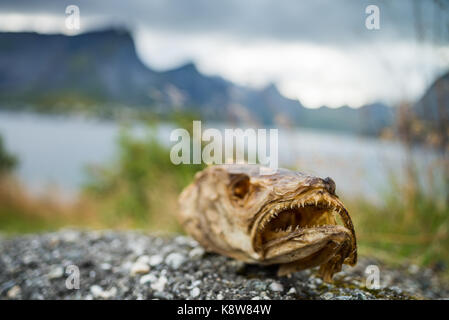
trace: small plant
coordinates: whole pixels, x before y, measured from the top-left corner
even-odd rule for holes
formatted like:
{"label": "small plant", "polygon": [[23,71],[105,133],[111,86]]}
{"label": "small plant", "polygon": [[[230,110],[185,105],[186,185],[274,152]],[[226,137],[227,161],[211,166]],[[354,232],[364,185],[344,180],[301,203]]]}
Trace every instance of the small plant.
{"label": "small plant", "polygon": [[92,202],[98,204],[105,220],[106,224],[115,226],[120,225],[134,227],[148,227],[154,230],[164,230],[179,231],[175,220],[173,216],[177,209],[177,197],[180,192],[192,179],[195,172],[204,168],[204,165],[175,165],[171,163],[169,154],[170,150],[158,142],[155,134],[156,126],[148,124],[145,138],[139,138],[132,135],[129,130],[125,129],[121,133],[118,144],[119,148],[117,160],[113,164],[89,169],[89,181],[84,188],[86,197]]}
{"label": "small plant", "polygon": [[11,172],[17,165],[18,163],[18,159],[13,155],[7,152],[5,148],[2,136],[0,136],[0,175]]}

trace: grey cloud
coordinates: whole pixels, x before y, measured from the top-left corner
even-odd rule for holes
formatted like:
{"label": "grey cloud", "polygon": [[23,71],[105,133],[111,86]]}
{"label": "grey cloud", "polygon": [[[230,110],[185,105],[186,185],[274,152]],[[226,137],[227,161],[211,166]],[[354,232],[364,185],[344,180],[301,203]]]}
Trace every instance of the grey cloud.
{"label": "grey cloud", "polygon": [[[92,0],[65,1],[51,0],[32,1],[16,0],[3,0],[0,5],[1,11],[62,14],[66,5],[73,4],[79,5],[83,17],[101,16],[112,21],[123,23],[130,27],[137,25],[153,29],[179,33],[202,33],[209,32],[246,40],[253,39],[275,39],[283,41],[296,41],[344,45],[372,41],[414,41],[417,35],[415,26],[419,25],[422,34],[432,34],[434,28],[447,32],[448,18],[448,4],[437,0],[416,1],[410,0],[383,1],[365,0],[347,0],[341,1],[329,0],[289,1],[267,0],[222,0],[218,1],[202,0],[132,0],[128,1]],[[381,30],[374,32],[365,29],[365,7],[370,4],[379,5],[381,12]],[[442,39],[448,39],[444,33]]]}

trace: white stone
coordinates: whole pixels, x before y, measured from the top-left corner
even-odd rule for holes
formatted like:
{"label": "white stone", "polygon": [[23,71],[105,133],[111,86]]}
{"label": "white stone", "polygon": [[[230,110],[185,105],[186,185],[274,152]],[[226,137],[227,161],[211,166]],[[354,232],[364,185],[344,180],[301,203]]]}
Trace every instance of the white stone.
{"label": "white stone", "polygon": [[115,287],[113,287],[108,290],[103,291],[103,295],[102,298],[106,299],[113,298],[115,297],[117,293],[117,288]]}
{"label": "white stone", "polygon": [[139,281],[139,283],[143,285],[143,284],[148,283],[148,282],[153,283],[157,281],[157,277],[152,274],[147,274],[143,276],[142,276]]}
{"label": "white stone", "polygon": [[156,266],[163,262],[163,257],[160,255],[154,255],[149,258],[149,262],[148,262],[150,266]]}
{"label": "white stone", "polygon": [[202,257],[205,253],[205,250],[201,247],[197,247],[193,249],[189,252],[189,257],[192,259],[198,259]]}
{"label": "white stone", "polygon": [[190,289],[196,287],[197,287],[201,284],[201,280],[196,280],[192,282],[192,283],[189,287]]}
{"label": "white stone", "polygon": [[291,287],[287,293],[288,294],[296,294],[296,290],[293,286],[292,289]]}
{"label": "white stone", "polygon": [[137,262],[147,264],[149,264],[150,258],[148,255],[142,255],[141,257],[140,255],[136,261]]}
{"label": "white stone", "polygon": [[269,287],[271,291],[280,292],[282,292],[284,289],[282,285],[283,284],[281,284],[277,282],[272,282],[274,283],[271,283]]}
{"label": "white stone", "polygon": [[9,289],[7,293],[7,297],[12,299],[17,298],[20,294],[21,292],[21,288],[18,286],[16,285]]}
{"label": "white stone", "polygon": [[136,261],[132,266],[130,272],[132,276],[139,274],[145,274],[149,272],[150,268],[148,264]]}
{"label": "white stone", "polygon": [[160,276],[155,282],[151,284],[151,288],[156,291],[161,292],[163,291],[167,282],[167,278],[164,276]]}
{"label": "white stone", "polygon": [[61,237],[63,241],[68,242],[75,242],[78,238],[79,235],[78,232],[71,230],[67,230],[63,232]]}
{"label": "white stone", "polygon": [[90,287],[90,291],[94,297],[98,297],[103,293],[103,289],[99,286],[98,285],[94,285]]}
{"label": "white stone", "polygon": [[173,269],[177,269],[183,264],[185,260],[185,256],[179,253],[177,253],[175,252],[168,255],[165,260],[166,264],[173,268]]}
{"label": "white stone", "polygon": [[333,293],[329,292],[328,292],[326,293],[325,293],[322,295],[321,296],[322,299],[329,300],[333,298]]}
{"label": "white stone", "polygon": [[100,266],[101,269],[106,270],[110,270],[112,268],[111,264],[107,263],[101,263]]}
{"label": "white stone", "polygon": [[190,292],[190,296],[194,298],[198,297],[200,294],[200,289],[197,287],[193,288]]}
{"label": "white stone", "polygon": [[108,290],[103,290],[100,286],[96,285],[92,285],[94,286],[91,286],[90,291],[95,298],[100,298],[107,299],[115,297],[117,293],[117,289],[114,287],[113,287]]}
{"label": "white stone", "polygon": [[408,271],[412,274],[417,274],[419,271],[419,267],[417,265],[413,264],[411,264],[408,269]]}
{"label": "white stone", "polygon": [[49,272],[47,276],[49,279],[53,279],[60,278],[64,275],[64,271],[63,267],[59,266],[55,266],[57,267],[52,268],[50,272]]}
{"label": "white stone", "polygon": [[187,237],[183,236],[177,236],[174,240],[177,244],[181,245],[185,245],[189,243],[189,239]]}

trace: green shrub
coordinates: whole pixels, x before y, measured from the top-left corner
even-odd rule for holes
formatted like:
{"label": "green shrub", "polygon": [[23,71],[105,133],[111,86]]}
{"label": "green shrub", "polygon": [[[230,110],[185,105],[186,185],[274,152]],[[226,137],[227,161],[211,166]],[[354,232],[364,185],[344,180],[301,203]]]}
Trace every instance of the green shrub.
{"label": "green shrub", "polygon": [[134,136],[128,129],[124,129],[121,134],[118,143],[119,148],[118,157],[114,163],[97,168],[90,168],[89,173],[89,181],[84,189],[86,195],[96,203],[101,204],[103,213],[107,224],[137,227],[145,227],[157,230],[178,230],[174,216],[177,209],[177,196],[186,185],[192,181],[195,172],[204,168],[204,165],[174,165],[170,160],[170,150],[158,142],[156,136],[156,125],[147,125],[145,137],[141,138]]}
{"label": "green shrub", "polygon": [[17,158],[9,153],[7,151],[4,146],[3,139],[1,135],[0,137],[0,175],[7,173],[11,171],[17,166],[18,162]]}

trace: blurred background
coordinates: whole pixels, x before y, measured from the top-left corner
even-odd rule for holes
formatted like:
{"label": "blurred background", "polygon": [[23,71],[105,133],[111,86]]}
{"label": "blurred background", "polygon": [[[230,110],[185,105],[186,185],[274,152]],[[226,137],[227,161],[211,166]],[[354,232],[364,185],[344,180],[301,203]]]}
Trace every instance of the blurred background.
{"label": "blurred background", "polygon": [[[441,0],[412,1],[296,1],[282,2],[271,0],[246,1],[166,0],[98,1],[4,0],[0,4],[0,232],[10,234],[47,231],[65,227],[100,228],[131,228],[163,232],[182,232],[174,216],[178,194],[205,165],[175,165],[170,162],[170,130],[180,127],[192,130],[192,120],[203,120],[203,127],[226,128],[277,128],[279,132],[279,154],[280,166],[335,179],[338,192],[349,208],[355,224],[362,254],[375,256],[394,263],[409,261],[447,271],[449,262],[449,2]],[[369,5],[377,5],[379,22],[373,30],[373,11],[366,11]]]}

